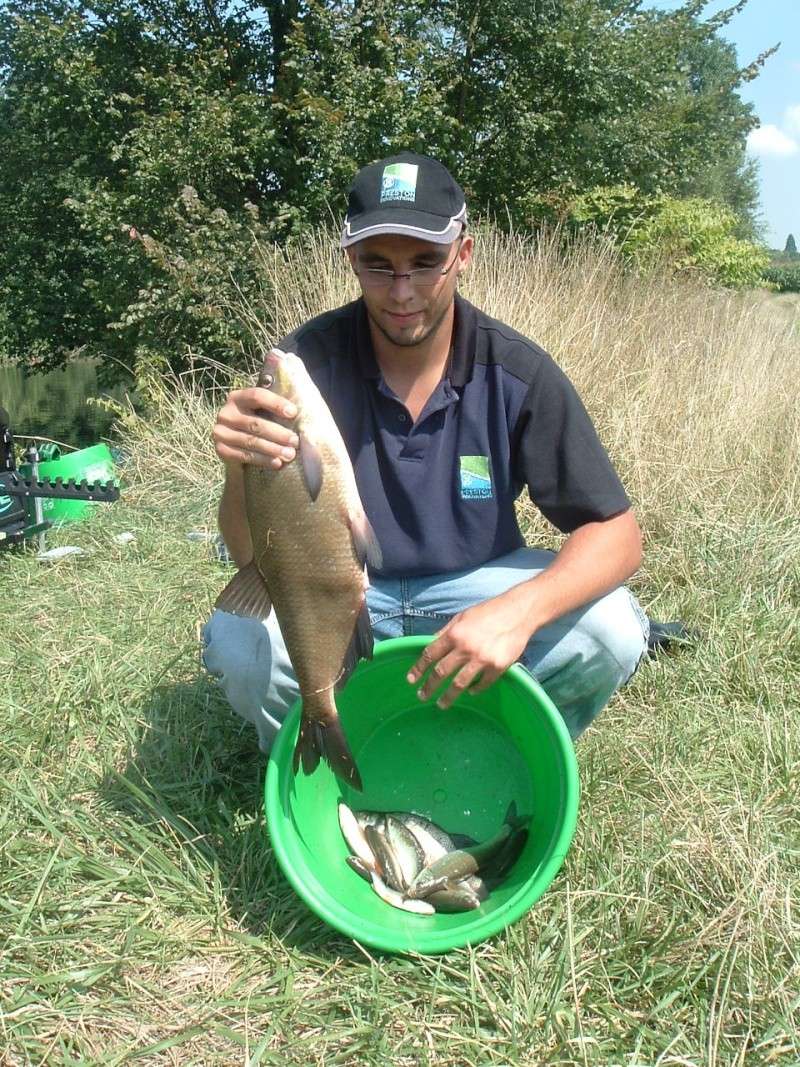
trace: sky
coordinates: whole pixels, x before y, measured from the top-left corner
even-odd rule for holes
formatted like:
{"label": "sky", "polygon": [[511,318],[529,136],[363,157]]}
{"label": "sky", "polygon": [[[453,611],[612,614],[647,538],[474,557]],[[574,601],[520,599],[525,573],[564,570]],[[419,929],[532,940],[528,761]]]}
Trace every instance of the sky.
{"label": "sky", "polygon": [[[720,31],[720,35],[735,45],[740,66],[749,64],[762,52],[779,43],[781,47],[775,55],[769,58],[756,79],[739,87],[740,97],[753,105],[761,125],[748,136],[748,151],[759,163],[760,178],[761,212],[765,225],[764,237],[770,247],[784,249],[788,233],[793,233],[800,248],[800,0],[749,0],[747,6]],[[734,0],[710,0],[703,17],[707,17],[733,5]],[[650,5],[670,11],[680,5],[679,0],[654,0]]]}

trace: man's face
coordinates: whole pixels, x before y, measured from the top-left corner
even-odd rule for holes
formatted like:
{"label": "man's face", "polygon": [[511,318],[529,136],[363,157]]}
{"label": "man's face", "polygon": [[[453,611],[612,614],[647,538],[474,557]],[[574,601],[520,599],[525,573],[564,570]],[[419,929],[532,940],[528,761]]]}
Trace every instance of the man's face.
{"label": "man's face", "polygon": [[[393,344],[402,347],[411,347],[421,344],[438,328],[453,302],[458,276],[471,261],[473,238],[468,235],[447,246],[401,235],[378,235],[359,242],[346,250],[352,266],[359,275],[363,297],[369,317],[378,330]],[[400,275],[423,268],[444,268],[450,266],[448,273],[438,277],[434,284],[417,285],[410,278],[394,278],[388,286],[372,286],[363,271],[371,268],[392,271]]]}

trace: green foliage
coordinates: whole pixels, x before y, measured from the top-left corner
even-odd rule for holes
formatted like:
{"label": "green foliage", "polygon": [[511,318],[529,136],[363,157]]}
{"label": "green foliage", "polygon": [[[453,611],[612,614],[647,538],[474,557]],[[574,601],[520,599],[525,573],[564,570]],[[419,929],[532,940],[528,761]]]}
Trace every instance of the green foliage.
{"label": "green foliage", "polygon": [[591,225],[601,231],[611,233],[627,256],[639,266],[646,268],[665,263],[677,272],[696,271],[715,284],[731,288],[743,288],[757,285],[769,260],[767,250],[735,235],[739,220],[731,210],[717,203],[697,198],[679,199],[667,196],[646,196],[630,184],[611,187],[598,187],[575,199],[568,216],[572,223],[579,226]]}
{"label": "green foliage", "polygon": [[212,208],[201,200],[194,187],[185,185],[176,200],[164,210],[160,229],[166,236],[160,239],[118,220],[118,206],[112,198],[97,191],[82,202],[69,202],[84,230],[100,240],[112,233],[118,259],[134,265],[122,274],[137,270],[143,279],[133,295],[117,288],[117,279],[99,280],[91,287],[101,300],[105,283],[113,290],[108,310],[119,309],[116,317],[107,324],[118,348],[131,353],[139,380],[155,369],[183,370],[197,354],[227,363],[249,354],[248,339],[253,338],[242,317],[242,306],[252,302],[257,294],[263,296],[255,249],[256,242],[269,240],[269,230],[261,223],[257,207],[246,202],[243,212],[229,212],[221,207]]}
{"label": "green foliage", "polygon": [[[202,0],[99,0],[89,8],[79,0],[13,0],[0,11],[0,147],[5,173],[0,195],[0,353],[47,369],[81,353],[99,356],[106,370],[164,358],[179,369],[193,350],[217,357],[234,356],[242,339],[235,323],[223,324],[232,291],[254,286],[251,237],[284,241],[343,213],[347,185],[358,166],[405,147],[440,157],[462,181],[473,211],[522,230],[563,214],[570,201],[584,190],[630,182],[646,196],[713,196],[738,212],[736,237],[747,231],[754,204],[753,174],[742,161],[746,134],[756,120],[736,89],[756,73],[763,58],[740,70],[732,50],[716,34],[734,9],[702,22],[697,0],[669,13],[642,10],[638,0],[377,0],[270,0],[262,5]],[[181,191],[189,186],[197,193],[190,208]]]}
{"label": "green foliage", "polygon": [[762,278],[778,292],[800,293],[800,264],[795,265],[785,265],[771,266],[764,270]]}
{"label": "green foliage", "polygon": [[790,233],[787,238],[784,250],[784,254],[791,257],[797,256],[798,254],[796,242],[794,236]]}
{"label": "green foliage", "polygon": [[710,278],[714,283],[730,288],[745,288],[757,285],[769,260],[767,250],[735,236],[737,219],[733,212],[722,206],[696,198],[681,200],[665,197],[657,201],[653,213],[634,228],[625,246],[641,264],[665,260],[678,271],[695,270]]}

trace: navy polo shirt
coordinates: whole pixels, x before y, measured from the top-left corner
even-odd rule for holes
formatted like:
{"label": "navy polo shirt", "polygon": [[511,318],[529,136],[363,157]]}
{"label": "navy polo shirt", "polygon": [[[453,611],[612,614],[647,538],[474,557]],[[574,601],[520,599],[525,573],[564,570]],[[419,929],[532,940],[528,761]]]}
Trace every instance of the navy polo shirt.
{"label": "navy polo shirt", "polygon": [[454,340],[449,367],[416,422],[383,379],[373,351],[366,309],[361,299],[308,321],[276,345],[299,355],[329,405],[352,460],[361,500],[383,552],[382,576],[419,576],[458,571],[478,566],[524,545],[513,505],[524,486],[542,513],[563,533],[621,512],[631,505],[575,389],[549,355],[537,345],[456,295]]}

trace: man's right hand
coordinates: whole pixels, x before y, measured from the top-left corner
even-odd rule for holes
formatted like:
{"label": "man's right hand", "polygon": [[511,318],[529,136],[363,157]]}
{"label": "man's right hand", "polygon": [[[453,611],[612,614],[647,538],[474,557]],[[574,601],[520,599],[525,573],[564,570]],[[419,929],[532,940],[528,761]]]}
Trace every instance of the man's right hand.
{"label": "man's right hand", "polygon": [[269,417],[292,419],[298,414],[296,408],[275,393],[263,388],[251,387],[231,392],[218,414],[212,433],[216,453],[224,463],[258,465],[277,469],[294,458],[300,441],[295,432]]}

